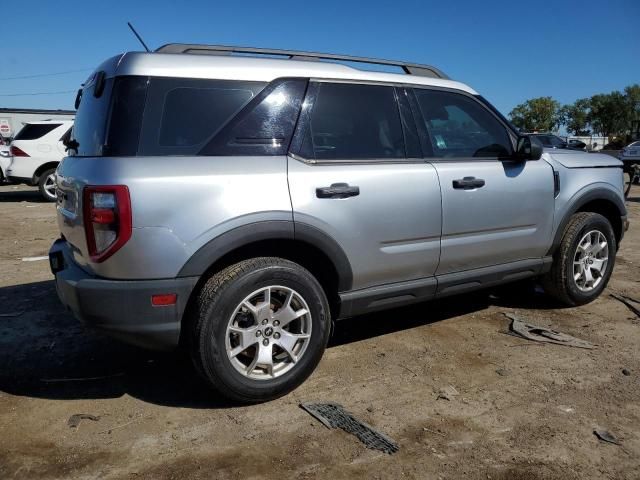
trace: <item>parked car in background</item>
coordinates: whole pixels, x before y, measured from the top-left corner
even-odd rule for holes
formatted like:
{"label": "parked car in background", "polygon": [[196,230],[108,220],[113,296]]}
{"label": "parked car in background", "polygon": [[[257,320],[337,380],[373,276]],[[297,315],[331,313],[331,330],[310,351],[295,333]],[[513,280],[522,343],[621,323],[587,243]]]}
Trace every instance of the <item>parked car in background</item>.
{"label": "parked car in background", "polygon": [[63,141],[69,136],[73,121],[59,120],[46,120],[26,123],[22,129],[17,133],[10,146],[11,162],[7,169],[6,176],[11,183],[23,183],[38,187],[41,194],[46,201],[55,201],[56,197],[55,190],[55,170],[62,159],[66,155]]}
{"label": "parked car in background", "polygon": [[9,147],[6,140],[0,135],[0,183],[3,183],[7,177],[7,169],[9,166],[11,154],[9,152]]}
{"label": "parked car in background", "polygon": [[569,139],[567,143],[568,147],[576,149],[585,150],[587,149],[587,144],[579,140],[575,139]]}
{"label": "parked car in background", "polygon": [[[542,144],[544,148],[563,149],[574,149],[574,147],[570,144],[564,139],[554,134],[548,133],[533,133],[528,135],[536,138]],[[577,149],[583,149],[581,148],[576,148]]]}
{"label": "parked car in background", "polygon": [[10,163],[10,147],[3,142],[0,145],[0,184],[6,180],[6,171]]}
{"label": "parked car in background", "polygon": [[[627,173],[631,172],[633,164],[640,164],[640,141],[635,141],[622,149],[618,155],[618,159],[622,161],[624,170]],[[640,179],[636,176],[634,179],[634,183],[639,183]]]}

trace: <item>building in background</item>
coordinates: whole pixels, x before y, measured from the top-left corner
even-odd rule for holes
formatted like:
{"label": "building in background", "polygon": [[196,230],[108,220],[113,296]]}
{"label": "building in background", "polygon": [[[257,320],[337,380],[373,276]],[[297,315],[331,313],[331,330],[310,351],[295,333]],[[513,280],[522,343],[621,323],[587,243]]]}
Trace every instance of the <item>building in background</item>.
{"label": "building in background", "polygon": [[29,109],[7,108],[0,108],[0,136],[5,139],[13,138],[25,123],[29,122],[47,120],[73,120],[75,116],[75,111],[62,110]]}

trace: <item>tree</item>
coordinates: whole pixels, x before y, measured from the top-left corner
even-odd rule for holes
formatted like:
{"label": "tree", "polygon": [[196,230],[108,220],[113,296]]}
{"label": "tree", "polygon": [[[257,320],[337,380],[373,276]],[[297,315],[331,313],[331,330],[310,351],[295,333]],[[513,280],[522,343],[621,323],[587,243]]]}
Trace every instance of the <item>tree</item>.
{"label": "tree", "polygon": [[589,124],[589,119],[590,103],[589,99],[584,98],[576,100],[573,104],[563,106],[559,111],[560,123],[565,126],[568,132],[576,136],[585,135],[590,135]]}
{"label": "tree", "polygon": [[589,122],[596,132],[606,137],[625,134],[629,128],[631,120],[627,98],[620,91],[614,91],[608,94],[600,94],[592,96],[590,100],[590,107]]}
{"label": "tree", "polygon": [[540,97],[528,100],[524,103],[518,105],[510,112],[509,116],[513,124],[520,129],[527,131],[550,131],[557,127],[560,123],[560,119],[559,114],[560,104],[551,97]]}
{"label": "tree", "polygon": [[636,84],[625,87],[625,96],[627,103],[628,113],[630,122],[629,127],[630,134],[632,135],[640,133],[640,84]]}

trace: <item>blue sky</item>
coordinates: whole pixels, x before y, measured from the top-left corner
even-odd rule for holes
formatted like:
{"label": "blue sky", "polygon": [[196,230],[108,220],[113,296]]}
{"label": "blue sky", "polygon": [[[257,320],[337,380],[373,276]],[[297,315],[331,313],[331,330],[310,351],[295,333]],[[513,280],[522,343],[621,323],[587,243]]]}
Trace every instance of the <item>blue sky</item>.
{"label": "blue sky", "polygon": [[[10,1],[2,8],[3,53],[0,62],[0,107],[55,108],[71,109],[75,93],[28,96],[8,96],[12,94],[75,91],[93,67],[116,53],[141,48],[126,26],[127,20],[132,22],[152,49],[169,42],[208,43],[320,51],[430,63],[440,68],[452,78],[470,84],[506,115],[517,103],[536,96],[551,96],[564,103],[640,82],[640,0],[603,0],[521,2],[489,0],[479,1],[343,1],[213,2],[156,0],[152,2],[92,1]],[[61,75],[13,79],[7,78],[85,69]]]}

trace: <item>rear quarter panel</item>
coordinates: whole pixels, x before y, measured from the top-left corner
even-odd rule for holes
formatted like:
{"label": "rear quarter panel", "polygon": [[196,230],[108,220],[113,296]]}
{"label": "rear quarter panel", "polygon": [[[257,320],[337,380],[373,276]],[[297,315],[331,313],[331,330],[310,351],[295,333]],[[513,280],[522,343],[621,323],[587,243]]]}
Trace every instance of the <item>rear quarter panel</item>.
{"label": "rear quarter panel", "polygon": [[256,221],[273,220],[293,220],[286,175],[286,157],[199,157],[121,157],[109,158],[67,157],[58,169],[58,184],[69,191],[81,192],[85,185],[127,185],[130,192],[133,217],[133,233],[129,242],[105,262],[97,264],[88,261],[81,216],[83,200],[76,198],[76,205],[63,212],[58,205],[58,219],[61,231],[73,246],[75,260],[87,270],[100,276],[116,279],[147,279],[175,277],[186,262],[198,249],[214,238],[235,227]]}

